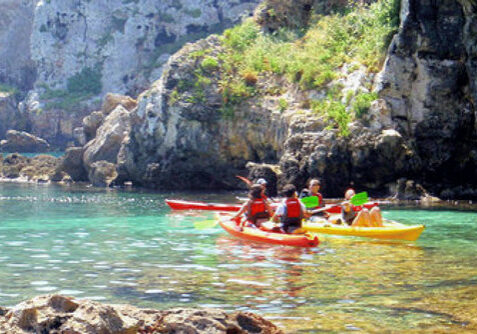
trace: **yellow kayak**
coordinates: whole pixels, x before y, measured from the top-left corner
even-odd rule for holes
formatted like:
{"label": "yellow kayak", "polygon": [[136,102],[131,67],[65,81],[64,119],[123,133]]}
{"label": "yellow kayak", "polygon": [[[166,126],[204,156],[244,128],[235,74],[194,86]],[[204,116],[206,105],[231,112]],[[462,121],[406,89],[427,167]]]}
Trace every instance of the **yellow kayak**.
{"label": "yellow kayak", "polygon": [[370,238],[387,239],[393,239],[411,241],[417,240],[425,228],[425,225],[406,225],[399,223],[385,220],[383,227],[353,227],[346,225],[339,225],[333,224],[327,221],[313,222],[307,221],[303,222],[303,228],[310,232],[324,234],[328,234],[346,236],[366,237]]}

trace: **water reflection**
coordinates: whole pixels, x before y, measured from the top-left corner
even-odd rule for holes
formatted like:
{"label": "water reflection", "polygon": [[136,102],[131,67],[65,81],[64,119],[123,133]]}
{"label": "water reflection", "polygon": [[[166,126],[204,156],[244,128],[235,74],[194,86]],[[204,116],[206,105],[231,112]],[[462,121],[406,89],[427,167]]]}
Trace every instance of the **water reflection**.
{"label": "water reflection", "polygon": [[[284,327],[289,333],[338,332],[352,331],[373,332],[471,332],[476,330],[477,266],[477,221],[475,213],[446,211],[385,211],[385,217],[411,223],[424,223],[428,227],[417,243],[377,241],[342,237],[321,237],[320,247],[307,249],[249,243],[229,236],[219,228],[194,229],[194,221],[212,219],[211,213],[171,213],[164,205],[165,194],[65,189],[52,187],[0,186],[0,209],[2,213],[0,229],[0,304],[8,306],[39,294],[58,292],[78,297],[117,303],[130,303],[141,307],[209,306],[258,312]],[[209,200],[223,200],[223,195],[207,194]]]}

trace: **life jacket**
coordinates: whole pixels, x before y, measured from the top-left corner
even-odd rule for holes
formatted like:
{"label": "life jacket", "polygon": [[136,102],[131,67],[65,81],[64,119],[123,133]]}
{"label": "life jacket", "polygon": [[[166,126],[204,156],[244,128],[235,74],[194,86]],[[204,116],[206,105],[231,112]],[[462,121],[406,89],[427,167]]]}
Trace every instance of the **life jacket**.
{"label": "life jacket", "polygon": [[309,196],[313,196],[318,198],[318,206],[312,209],[315,209],[323,206],[323,198],[321,194],[322,193],[315,193],[317,194],[312,194]]}
{"label": "life jacket", "polygon": [[247,214],[247,219],[256,224],[256,220],[260,218],[269,218],[270,214],[267,210],[264,199],[260,198],[261,199],[253,199],[249,206]]}
{"label": "life jacket", "polygon": [[282,218],[302,218],[303,214],[301,209],[301,205],[299,199],[295,198],[287,198],[285,204],[286,202],[286,208],[285,213]]}
{"label": "life jacket", "polygon": [[291,226],[301,226],[301,222],[303,217],[303,213],[301,208],[301,204],[298,198],[288,198],[285,203],[286,205],[285,212],[281,218],[284,230],[288,233],[288,228]]}

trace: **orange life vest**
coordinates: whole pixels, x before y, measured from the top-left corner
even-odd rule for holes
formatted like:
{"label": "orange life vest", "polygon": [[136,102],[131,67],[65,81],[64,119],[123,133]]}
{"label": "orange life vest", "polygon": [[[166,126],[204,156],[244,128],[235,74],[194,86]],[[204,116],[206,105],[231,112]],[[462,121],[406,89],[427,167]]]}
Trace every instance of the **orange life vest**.
{"label": "orange life vest", "polygon": [[302,216],[302,212],[300,203],[298,199],[296,198],[288,198],[286,201],[286,217],[289,218],[301,218]]}
{"label": "orange life vest", "polygon": [[260,213],[267,212],[266,207],[263,199],[253,199],[251,205],[250,203],[248,215],[250,217],[252,217]]}

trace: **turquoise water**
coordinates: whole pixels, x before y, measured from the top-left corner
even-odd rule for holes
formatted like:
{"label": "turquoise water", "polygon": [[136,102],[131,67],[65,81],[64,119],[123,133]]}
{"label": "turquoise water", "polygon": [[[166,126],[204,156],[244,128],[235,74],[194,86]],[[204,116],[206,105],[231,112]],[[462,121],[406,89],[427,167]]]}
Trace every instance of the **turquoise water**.
{"label": "turquoise water", "polygon": [[384,210],[384,217],[411,224],[425,224],[427,228],[419,240],[413,243],[376,241],[355,238],[323,237],[319,248],[301,249],[244,242],[229,236],[218,227],[204,230],[194,229],[194,222],[213,218],[209,213],[171,212],[164,203],[165,198],[201,199],[207,201],[234,201],[237,194],[168,194],[24,184],[0,184],[0,305],[10,306],[39,294],[58,293],[110,303],[127,303],[142,307],[166,308],[180,306],[207,307],[252,311],[263,315],[291,333],[343,332],[349,331],[380,332],[425,332],[429,331],[458,332],[476,330],[477,264],[477,213],[443,210],[434,211],[418,209]]}
{"label": "turquoise water", "polygon": [[[54,157],[60,157],[64,155],[64,152],[47,152],[43,153],[18,153],[21,155],[26,157],[31,158],[35,157],[39,155],[50,155]],[[3,157],[5,157],[13,153],[0,152],[0,155],[1,153]]]}

